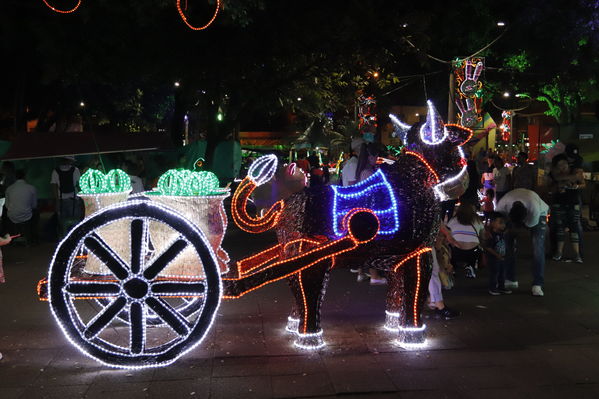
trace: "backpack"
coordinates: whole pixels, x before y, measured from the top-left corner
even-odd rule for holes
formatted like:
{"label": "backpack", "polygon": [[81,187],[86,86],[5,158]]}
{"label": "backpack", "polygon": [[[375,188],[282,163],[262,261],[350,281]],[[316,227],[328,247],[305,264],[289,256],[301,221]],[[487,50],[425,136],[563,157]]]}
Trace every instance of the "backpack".
{"label": "backpack", "polygon": [[71,193],[75,193],[75,188],[73,180],[73,176],[75,169],[72,165],[67,171],[62,171],[59,166],[54,170],[57,172],[59,179],[59,189],[61,194]]}

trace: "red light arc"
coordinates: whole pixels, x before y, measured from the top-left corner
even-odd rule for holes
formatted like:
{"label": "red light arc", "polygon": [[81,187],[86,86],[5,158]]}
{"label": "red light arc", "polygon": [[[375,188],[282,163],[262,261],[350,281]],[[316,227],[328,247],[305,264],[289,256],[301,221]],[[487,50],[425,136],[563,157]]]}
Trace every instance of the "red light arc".
{"label": "red light arc", "polygon": [[[181,6],[181,0],[176,0],[176,6],[178,11],[181,17],[184,22],[190,29],[198,31],[203,30],[209,27],[215,20],[220,10],[221,6],[221,0],[216,0],[216,7],[214,13],[208,22],[204,25],[198,27],[190,24]],[[47,0],[42,0],[45,5],[53,11],[58,13],[65,14],[74,13],[80,6],[83,0],[78,0],[76,5],[71,9],[67,10],[59,9],[50,4]]]}
{"label": "red light arc", "polygon": [[67,10],[64,10],[58,9],[51,5],[47,0],[43,0],[44,4],[49,8],[54,11],[58,13],[66,14],[71,13],[77,10],[81,4],[82,0],[78,0],[76,5],[71,9]]}
{"label": "red light arc", "polygon": [[221,4],[221,0],[217,0],[216,3],[216,8],[214,13],[210,20],[204,25],[199,27],[194,26],[189,23],[186,16],[181,7],[181,0],[177,0],[176,6],[179,13],[181,17],[184,22],[190,29],[198,31],[203,30],[207,28],[213,23],[217,16],[219,12]]}

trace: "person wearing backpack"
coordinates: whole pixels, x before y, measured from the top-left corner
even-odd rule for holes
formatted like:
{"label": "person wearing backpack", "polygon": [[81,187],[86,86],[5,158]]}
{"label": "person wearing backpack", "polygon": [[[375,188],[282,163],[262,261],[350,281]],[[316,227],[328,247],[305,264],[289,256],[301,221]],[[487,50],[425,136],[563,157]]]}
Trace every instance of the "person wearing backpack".
{"label": "person wearing backpack", "polygon": [[66,156],[59,159],[59,164],[52,172],[51,181],[50,181],[55,200],[56,208],[56,212],[58,216],[59,227],[63,236],[70,224],[74,224],[80,220],[82,214],[80,202],[76,194],[77,187],[80,176],[80,171],[74,164],[75,158],[71,156]]}

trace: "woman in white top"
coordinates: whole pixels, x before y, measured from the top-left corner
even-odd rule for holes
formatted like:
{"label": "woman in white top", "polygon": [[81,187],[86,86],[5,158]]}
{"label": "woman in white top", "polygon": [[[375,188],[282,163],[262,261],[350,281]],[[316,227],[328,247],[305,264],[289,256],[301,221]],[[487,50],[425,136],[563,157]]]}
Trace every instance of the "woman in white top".
{"label": "woman in white top", "polygon": [[476,212],[475,206],[467,202],[462,202],[458,208],[455,216],[446,225],[451,231],[453,239],[458,243],[459,247],[452,247],[452,263],[457,266],[457,264],[464,264],[466,269],[466,276],[474,278],[475,274],[474,270],[476,266],[479,253],[478,249],[480,242],[479,238],[482,234],[484,227]]}

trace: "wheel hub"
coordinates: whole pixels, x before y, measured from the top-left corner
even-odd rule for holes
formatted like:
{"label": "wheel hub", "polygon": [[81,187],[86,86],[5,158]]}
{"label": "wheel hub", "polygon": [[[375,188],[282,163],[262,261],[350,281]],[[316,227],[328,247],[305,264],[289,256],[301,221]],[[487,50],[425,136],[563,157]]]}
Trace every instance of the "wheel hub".
{"label": "wheel hub", "polygon": [[123,285],[124,289],[128,296],[135,299],[140,299],[146,296],[149,288],[148,283],[138,278],[133,278],[128,281]]}

